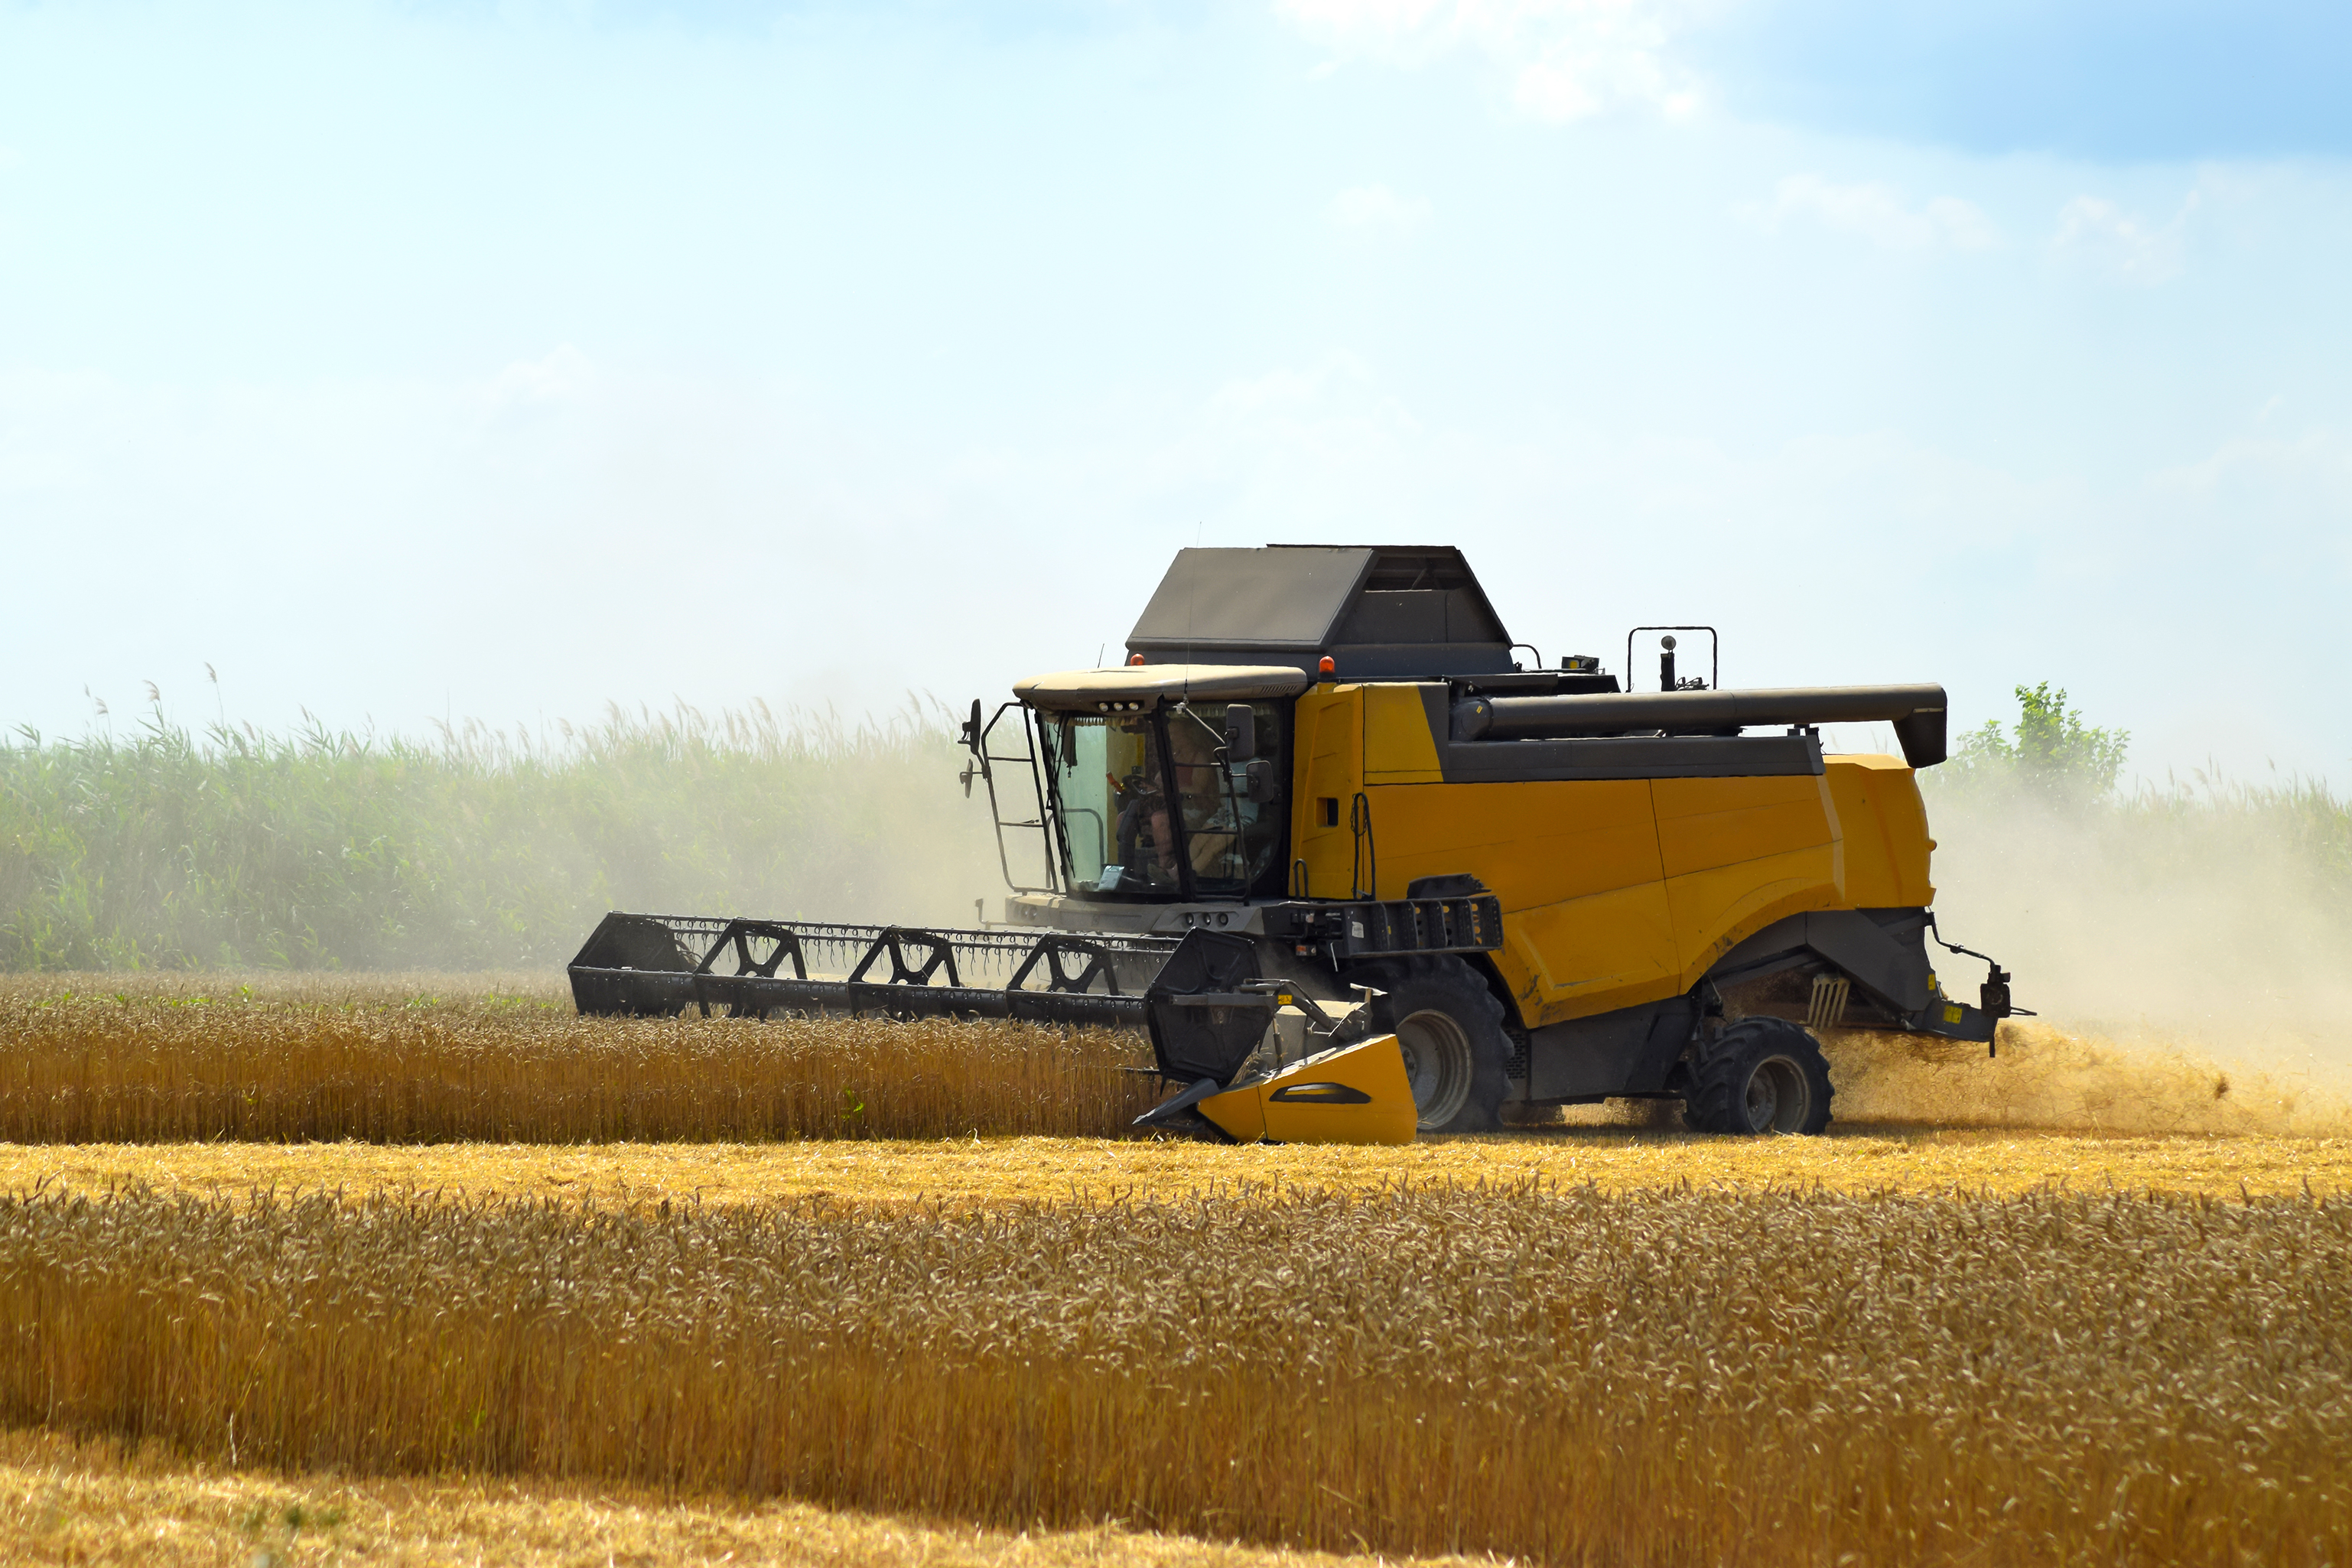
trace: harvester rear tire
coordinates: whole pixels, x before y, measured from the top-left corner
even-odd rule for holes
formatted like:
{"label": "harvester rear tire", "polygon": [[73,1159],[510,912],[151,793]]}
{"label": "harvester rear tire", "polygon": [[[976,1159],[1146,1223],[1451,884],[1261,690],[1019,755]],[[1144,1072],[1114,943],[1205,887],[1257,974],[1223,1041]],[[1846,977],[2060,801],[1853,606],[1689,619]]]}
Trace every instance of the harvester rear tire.
{"label": "harvester rear tire", "polygon": [[1807,1135],[1822,1133],[1830,1122],[1832,1092],[1827,1062],[1812,1035],[1795,1023],[1774,1017],[1754,1016],[1729,1025],[1702,1047],[1700,1057],[1691,1065],[1692,1087],[1685,1100],[1685,1122],[1694,1131],[1751,1136],[1777,1133]]}
{"label": "harvester rear tire", "polygon": [[1504,1008],[1482,977],[1456,958],[1424,956],[1386,960],[1347,972],[1347,983],[1369,984],[1385,993],[1372,1005],[1374,1028],[1397,1035],[1414,1089],[1421,1133],[1497,1131],[1511,1047],[1504,1029]]}

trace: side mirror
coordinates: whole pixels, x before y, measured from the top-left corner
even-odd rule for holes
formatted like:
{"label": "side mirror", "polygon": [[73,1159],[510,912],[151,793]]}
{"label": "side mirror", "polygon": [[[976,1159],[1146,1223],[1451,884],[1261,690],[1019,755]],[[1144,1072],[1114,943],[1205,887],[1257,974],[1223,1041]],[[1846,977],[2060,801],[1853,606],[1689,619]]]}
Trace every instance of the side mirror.
{"label": "side mirror", "polygon": [[1229,704],[1225,711],[1226,760],[1232,763],[1246,762],[1256,755],[1255,708],[1245,703]]}
{"label": "side mirror", "polygon": [[1280,784],[1272,763],[1264,758],[1249,761],[1244,770],[1244,784],[1246,798],[1255,804],[1265,805],[1274,803],[1280,795]]}
{"label": "side mirror", "polygon": [[[982,751],[982,702],[976,698],[972,702],[969,718],[961,727],[961,742],[971,753],[971,757],[958,776],[967,799],[971,797],[973,779],[990,780],[987,760]],[[992,800],[992,779],[991,786]]]}

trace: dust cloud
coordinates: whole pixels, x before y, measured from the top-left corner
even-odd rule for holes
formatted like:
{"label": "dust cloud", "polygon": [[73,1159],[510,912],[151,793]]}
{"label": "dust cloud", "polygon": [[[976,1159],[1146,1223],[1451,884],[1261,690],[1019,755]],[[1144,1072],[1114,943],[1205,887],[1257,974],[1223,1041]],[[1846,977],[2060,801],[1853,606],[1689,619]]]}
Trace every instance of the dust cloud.
{"label": "dust cloud", "polygon": [[[836,731],[795,753],[790,746],[740,746],[682,757],[671,764],[697,777],[665,798],[619,784],[611,792],[637,808],[621,832],[563,845],[583,862],[562,881],[599,883],[606,907],[651,912],[961,928],[1003,917],[1008,863],[1015,879],[1034,884],[1044,879],[1043,849],[1035,829],[1007,828],[1002,860],[985,784],[976,778],[968,795],[958,777],[970,755],[933,725],[902,725],[845,735]],[[1034,819],[1038,813],[1025,776],[998,779],[1006,819]],[[591,757],[582,765],[601,770],[607,760]]]}
{"label": "dust cloud", "polygon": [[[2352,1136],[2352,1096],[2314,1074],[2228,1065],[2201,1041],[2142,1034],[2127,1043],[2027,1019],[2002,1026],[1997,1056],[1978,1045],[1906,1034],[1838,1030],[1821,1035],[1833,1085],[1833,1129],[1850,1131],[1885,1128],[2006,1129],[2120,1136]],[[1627,1100],[1526,1113],[1527,1124],[1675,1131],[1684,1127],[1678,1102]]]}
{"label": "dust cloud", "polygon": [[[2014,973],[2014,1000],[2040,1016],[2004,1026],[1998,1058],[1976,1047],[1892,1034],[1843,1033],[1828,1039],[1842,1121],[2052,1128],[2117,1133],[2352,1135],[2352,904],[2340,862],[2343,808],[2308,789],[2155,794],[2069,806],[2021,792],[1941,789],[1927,779],[1939,928],[1947,940],[1995,955]],[[1953,993],[1972,998],[1983,969],[1976,960],[1938,953],[1938,974]]]}
{"label": "dust cloud", "polygon": [[2305,1073],[2228,1066],[2201,1041],[2142,1035],[2128,1043],[2029,1020],[2004,1026],[1997,1057],[1981,1047],[1898,1034],[1833,1032],[1823,1041],[1836,1087],[1835,1113],[1841,1122],[2057,1130],[2121,1135],[2352,1135],[2352,1103],[2336,1085]]}
{"label": "dust cloud", "polygon": [[[2157,796],[2069,811],[2029,799],[1940,798],[1930,793],[1939,924],[1947,939],[1995,954],[2016,973],[2015,999],[2063,1031],[2162,1061],[2206,1056],[2221,1070],[2256,1071],[2308,1090],[2352,1091],[2352,894],[2330,837],[2344,832],[2343,809],[2327,801],[2278,795],[2199,800]],[[1979,975],[1973,960],[1939,965],[1964,995]]]}

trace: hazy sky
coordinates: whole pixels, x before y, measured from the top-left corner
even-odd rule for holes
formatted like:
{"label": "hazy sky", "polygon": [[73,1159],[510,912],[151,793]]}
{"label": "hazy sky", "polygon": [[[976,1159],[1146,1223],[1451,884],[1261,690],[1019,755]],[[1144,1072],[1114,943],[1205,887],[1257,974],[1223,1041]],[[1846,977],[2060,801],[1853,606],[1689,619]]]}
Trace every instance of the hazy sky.
{"label": "hazy sky", "polygon": [[2352,6],[2246,4],[1907,4],[1901,0],[1295,0],[1253,5],[15,4],[0,0],[0,510],[9,590],[0,634],[0,721],[78,734],[101,697],[124,729],[155,681],[172,715],[423,729],[446,713],[508,723],[593,717],[606,702],[889,704],[910,688],[956,701],[1117,648],[1172,550],[1190,542],[1443,542],[1465,546],[1517,637],[1620,662],[1629,623],[1717,623],[1729,684],[1942,679],[1964,724],[2005,710],[2011,685],[2055,679],[2098,721],[2128,727],[2141,769],[2294,767],[2352,785],[2352,701],[2342,675],[2352,531]]}

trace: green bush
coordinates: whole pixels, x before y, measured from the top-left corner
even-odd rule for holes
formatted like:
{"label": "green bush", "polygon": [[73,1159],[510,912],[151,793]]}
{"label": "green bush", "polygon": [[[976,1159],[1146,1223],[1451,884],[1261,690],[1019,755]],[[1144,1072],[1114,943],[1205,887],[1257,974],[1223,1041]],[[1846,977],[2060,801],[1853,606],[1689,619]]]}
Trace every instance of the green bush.
{"label": "green bush", "polygon": [[2218,768],[2118,789],[2130,737],[2126,730],[2092,727],[2067,702],[2067,692],[2046,682],[2014,689],[2021,713],[2011,727],[1992,720],[1962,737],[1948,763],[1920,775],[1932,806],[1939,804],[1983,818],[2028,816],[2074,823],[2131,845],[2143,869],[2158,880],[2217,855],[2242,861],[2258,849],[2284,858],[2298,876],[2352,890],[2352,804],[2337,799],[2324,782],[2290,776],[2262,784],[2231,778]]}
{"label": "green bush", "polygon": [[2079,711],[2067,708],[2067,692],[2045,681],[2030,688],[2020,686],[2013,689],[2021,707],[2021,717],[2007,733],[1997,719],[1961,737],[1942,776],[1946,781],[1980,788],[2019,788],[2053,804],[2086,804],[2108,797],[2116,786],[2128,751],[2128,732],[2086,726]]}

